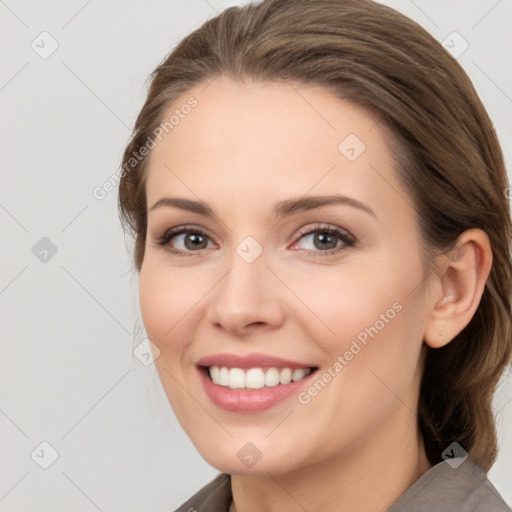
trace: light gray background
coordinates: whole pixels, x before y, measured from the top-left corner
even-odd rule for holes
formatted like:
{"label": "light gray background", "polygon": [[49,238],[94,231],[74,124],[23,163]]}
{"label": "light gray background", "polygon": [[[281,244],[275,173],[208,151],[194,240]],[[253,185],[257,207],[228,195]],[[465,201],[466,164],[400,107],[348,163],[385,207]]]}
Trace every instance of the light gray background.
{"label": "light gray background", "polygon": [[[0,511],[171,511],[218,473],[199,456],[175,419],[152,366],[146,367],[133,356],[132,346],[145,337],[138,312],[137,277],[130,274],[130,257],[126,251],[116,209],[116,190],[100,201],[93,197],[92,190],[106,181],[118,168],[125,143],[144,98],[146,77],[182,37],[227,6],[247,3],[198,0],[103,0],[44,1],[0,0],[2,47],[0,89],[2,128],[0,219],[2,223],[0,293],[2,320],[0,411],[1,444]],[[441,41],[455,30],[470,44],[459,60],[474,82],[496,126],[510,170],[512,133],[511,0],[386,0],[388,4],[416,20]],[[508,503],[512,505],[512,379],[504,380],[496,397],[500,450],[499,459],[488,475]],[[30,456],[43,440],[51,444],[60,456],[48,469],[42,469]],[[45,60],[30,47],[43,30],[49,32],[60,47]],[[42,263],[31,250],[45,236],[57,247],[57,253]]]}

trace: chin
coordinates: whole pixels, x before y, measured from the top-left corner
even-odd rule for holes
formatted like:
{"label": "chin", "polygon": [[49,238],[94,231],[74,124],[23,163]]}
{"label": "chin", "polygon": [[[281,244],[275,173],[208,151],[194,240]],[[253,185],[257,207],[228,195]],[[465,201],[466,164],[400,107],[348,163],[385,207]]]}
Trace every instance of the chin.
{"label": "chin", "polygon": [[294,451],[290,449],[283,453],[276,453],[276,449],[268,443],[266,448],[261,450],[256,447],[256,443],[247,442],[249,441],[238,442],[231,439],[222,446],[222,449],[212,449],[212,446],[203,447],[195,443],[195,445],[199,452],[206,462],[220,471],[225,473],[248,476],[268,476],[268,474],[276,475],[287,473],[295,468],[294,461],[290,460],[290,454]]}

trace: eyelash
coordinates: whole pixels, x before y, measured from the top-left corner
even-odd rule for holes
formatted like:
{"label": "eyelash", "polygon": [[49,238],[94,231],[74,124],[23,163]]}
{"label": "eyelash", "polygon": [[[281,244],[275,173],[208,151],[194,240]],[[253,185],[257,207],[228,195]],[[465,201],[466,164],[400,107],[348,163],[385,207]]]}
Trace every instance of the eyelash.
{"label": "eyelash", "polygon": [[[334,249],[324,251],[303,249],[293,249],[296,250],[301,250],[309,255],[321,255],[326,256],[335,254],[347,248],[353,248],[357,246],[357,239],[346,231],[330,225],[317,224],[312,228],[303,231],[298,234],[298,240],[308,235],[315,233],[319,233],[337,236],[344,244]],[[176,236],[182,234],[195,234],[209,238],[207,234],[202,230],[194,226],[189,226],[185,225],[168,230],[162,235],[157,237],[153,246],[159,248],[164,247]],[[171,254],[179,256],[192,256],[201,251],[186,251],[178,250],[167,246],[166,250]]]}

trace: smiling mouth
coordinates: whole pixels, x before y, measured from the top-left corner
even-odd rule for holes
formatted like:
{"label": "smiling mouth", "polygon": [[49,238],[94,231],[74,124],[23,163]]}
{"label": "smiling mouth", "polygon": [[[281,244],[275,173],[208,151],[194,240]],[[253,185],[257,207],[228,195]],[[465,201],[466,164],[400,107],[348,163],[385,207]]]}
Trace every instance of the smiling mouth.
{"label": "smiling mouth", "polygon": [[255,390],[286,385],[290,383],[299,381],[318,370],[318,367],[300,368],[293,369],[288,367],[271,367],[267,368],[257,367],[243,369],[234,367],[218,366],[200,366],[201,370],[206,374],[210,381],[217,385],[232,389],[236,389]]}

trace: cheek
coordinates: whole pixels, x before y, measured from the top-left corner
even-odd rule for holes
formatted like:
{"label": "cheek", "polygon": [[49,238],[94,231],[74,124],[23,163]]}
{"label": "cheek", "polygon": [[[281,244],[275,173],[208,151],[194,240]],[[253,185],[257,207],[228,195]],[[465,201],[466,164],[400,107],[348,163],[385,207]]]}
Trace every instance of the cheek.
{"label": "cheek", "polygon": [[[320,267],[305,280],[289,275],[290,286],[303,301],[295,307],[304,313],[293,315],[297,319],[301,319],[302,327],[333,360],[347,351],[357,352],[357,359],[363,362],[373,354],[390,360],[390,355],[399,359],[412,356],[419,348],[414,346],[414,340],[421,341],[422,331],[422,305],[421,286],[411,293],[421,280],[422,272],[420,265],[411,264],[411,259],[402,265],[396,254],[394,258],[381,258],[373,261],[374,265],[357,268],[353,266],[327,267]],[[359,352],[357,346],[362,347]]]}
{"label": "cheek", "polygon": [[180,326],[180,319],[183,318],[189,308],[187,296],[191,294],[191,289],[181,285],[173,279],[170,273],[160,270],[152,270],[149,265],[142,267],[139,279],[139,298],[141,315],[148,338],[157,345],[162,352],[176,347],[176,332]]}
{"label": "cheek", "polygon": [[[377,272],[347,267],[321,267],[311,274],[307,280],[297,279],[293,284],[288,280],[302,303],[296,306],[302,308],[307,307],[307,314],[295,317],[304,319],[304,324],[314,328],[317,334],[316,339],[323,340],[348,340],[379,319],[379,314],[385,314],[387,310],[392,309],[393,303],[397,301],[397,293],[385,286],[382,277],[379,281]],[[394,316],[395,310],[389,313]]]}
{"label": "cheek", "polygon": [[186,349],[192,344],[197,334],[198,325],[204,319],[205,309],[208,303],[208,293],[215,285],[219,278],[219,270],[205,266],[201,268],[172,268],[160,262],[152,262],[149,258],[141,269],[139,280],[139,298],[141,315],[148,338],[159,348],[165,360],[176,368],[180,364],[187,364],[188,353]]}
{"label": "cheek", "polygon": [[322,277],[320,271],[316,279],[311,279],[308,286],[294,288],[299,296],[304,297],[311,311],[295,318],[301,318],[301,326],[326,354],[325,368],[318,378],[326,377],[328,383],[315,399],[316,392],[305,390],[309,395],[302,398],[311,400],[311,407],[308,411],[308,418],[315,417],[315,428],[324,429],[326,424],[341,425],[349,436],[361,434],[354,430],[353,417],[359,418],[357,429],[372,428],[389,415],[392,408],[404,406],[395,396],[400,396],[410,407],[414,408],[413,386],[422,339],[422,292],[410,293],[417,276],[412,268],[400,271],[398,267],[386,267],[392,270],[385,275],[378,268],[361,273],[354,271],[342,272]]}
{"label": "cheek", "polygon": [[160,350],[159,356],[155,361],[155,367],[170,404],[184,430],[189,431],[190,427],[187,423],[191,417],[197,417],[201,412],[185,391],[180,383],[184,381],[184,370],[187,366],[184,360],[187,346],[190,342],[186,331],[187,327],[187,314],[197,299],[190,286],[179,280],[179,273],[164,269],[160,266],[156,265],[152,268],[147,259],[141,270],[139,280],[139,298],[141,315],[147,336]]}

